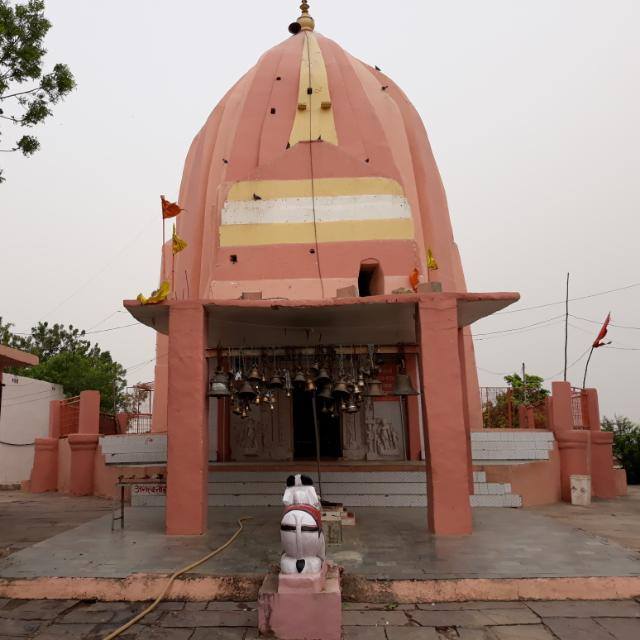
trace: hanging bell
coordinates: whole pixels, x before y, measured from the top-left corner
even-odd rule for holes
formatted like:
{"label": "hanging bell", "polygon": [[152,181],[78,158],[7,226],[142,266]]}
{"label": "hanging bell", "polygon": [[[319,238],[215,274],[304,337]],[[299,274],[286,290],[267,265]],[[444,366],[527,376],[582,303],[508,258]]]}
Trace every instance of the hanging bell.
{"label": "hanging bell", "polygon": [[238,392],[238,396],[243,400],[252,401],[257,397],[257,393],[248,381],[245,381],[241,386]]}
{"label": "hanging bell", "polygon": [[221,369],[218,369],[209,384],[209,397],[220,398],[228,397],[231,395],[228,384],[229,380],[228,375]]}
{"label": "hanging bell", "polygon": [[236,415],[242,415],[243,410],[239,403],[235,403],[233,407],[233,413]]}
{"label": "hanging bell", "polygon": [[309,375],[306,380],[305,383],[305,390],[308,392],[312,392],[316,390],[316,385],[314,379]]}
{"label": "hanging bell", "polygon": [[350,398],[345,411],[346,413],[353,414],[358,413],[360,410],[352,395]]}
{"label": "hanging bell", "polygon": [[267,386],[271,389],[281,389],[284,387],[284,383],[282,379],[278,374],[279,373],[275,373],[271,378],[269,381]]}
{"label": "hanging bell", "polygon": [[382,382],[376,378],[374,378],[368,382],[365,390],[362,395],[366,397],[382,397],[386,395],[383,390],[382,386]]}
{"label": "hanging bell", "polygon": [[365,379],[362,370],[360,370],[357,382],[357,386],[360,391],[362,391],[365,389],[366,385]]}
{"label": "hanging bell", "polygon": [[263,379],[256,365],[254,364],[247,377],[247,379],[251,382],[259,382]]}
{"label": "hanging bell", "polygon": [[304,374],[302,370],[300,368],[296,373],[296,374],[293,380],[293,385],[297,387],[301,387],[305,385],[306,383],[306,379]]}
{"label": "hanging bell", "polygon": [[420,394],[413,386],[410,376],[405,373],[398,373],[396,377],[394,386],[393,395],[404,397],[405,396],[415,396]]}
{"label": "hanging bell", "polygon": [[348,387],[344,378],[341,378],[335,386],[333,390],[332,395],[337,398],[345,397],[349,395]]}
{"label": "hanging bell", "polygon": [[316,383],[319,387],[323,387],[331,382],[331,378],[327,370],[323,366],[319,371],[316,377]]}
{"label": "hanging bell", "polygon": [[317,395],[317,397],[324,400],[328,402],[333,400],[332,389],[330,384],[325,384]]}

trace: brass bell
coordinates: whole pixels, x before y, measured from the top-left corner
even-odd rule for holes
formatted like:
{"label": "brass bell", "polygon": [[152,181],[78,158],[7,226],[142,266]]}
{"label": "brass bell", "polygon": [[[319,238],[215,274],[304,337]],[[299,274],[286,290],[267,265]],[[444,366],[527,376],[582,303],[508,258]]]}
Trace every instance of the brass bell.
{"label": "brass bell", "polygon": [[257,393],[248,381],[245,381],[241,386],[238,392],[238,396],[243,400],[252,401],[257,397]]}
{"label": "brass bell", "polygon": [[374,378],[368,382],[365,390],[362,395],[366,397],[383,397],[386,395],[383,390],[382,386],[382,382],[376,378]]}
{"label": "brass bell", "polygon": [[362,391],[365,389],[366,385],[363,372],[361,371],[360,370],[357,382],[357,386],[360,391]]}
{"label": "brass bell", "polygon": [[330,384],[325,384],[317,395],[318,398],[328,401],[333,401],[332,389]]}
{"label": "brass bell", "polygon": [[331,382],[331,378],[325,368],[321,368],[318,373],[316,377],[316,383],[319,387],[323,387]]}
{"label": "brass bell", "polygon": [[281,389],[284,387],[284,383],[281,377],[280,377],[277,373],[273,375],[269,381],[267,386],[271,389]]}
{"label": "brass bell", "polygon": [[308,392],[312,392],[316,390],[316,385],[313,378],[309,375],[306,380],[305,383],[305,390]]}
{"label": "brass bell", "polygon": [[354,414],[359,412],[359,408],[353,397],[351,397],[346,408],[345,412],[350,414]]}
{"label": "brass bell", "polygon": [[247,378],[250,382],[258,382],[262,380],[262,377],[256,365],[253,365],[253,366],[248,375]]}
{"label": "brass bell", "polygon": [[209,387],[209,397],[219,398],[228,397],[231,395],[228,384],[229,380],[228,375],[223,370],[219,368],[210,382]]}
{"label": "brass bell", "polygon": [[338,398],[345,397],[349,395],[348,387],[344,378],[341,378],[334,388],[332,393],[334,397]]}
{"label": "brass bell", "polygon": [[300,387],[305,385],[306,383],[306,379],[304,374],[302,370],[300,368],[296,373],[296,374],[292,382],[294,386]]}
{"label": "brass bell", "polygon": [[236,415],[241,415],[243,411],[239,403],[235,403],[233,407],[233,413]]}
{"label": "brass bell", "polygon": [[398,373],[395,380],[395,384],[394,388],[393,395],[404,397],[405,396],[415,396],[420,394],[413,386],[410,376],[405,373]]}

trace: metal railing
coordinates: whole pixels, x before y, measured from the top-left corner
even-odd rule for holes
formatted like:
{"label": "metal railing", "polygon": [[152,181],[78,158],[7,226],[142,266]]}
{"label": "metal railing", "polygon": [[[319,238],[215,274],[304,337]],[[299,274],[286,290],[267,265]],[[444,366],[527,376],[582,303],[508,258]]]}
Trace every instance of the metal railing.
{"label": "metal railing", "polygon": [[131,414],[128,419],[126,433],[129,434],[143,434],[151,432],[152,414],[149,413]]}
{"label": "metal railing", "polygon": [[533,389],[527,394],[523,388],[501,387],[480,387],[483,428],[490,429],[521,429],[519,407],[523,406],[533,412],[533,423],[536,429],[548,429],[547,407],[545,401],[541,399],[539,390]]}
{"label": "metal railing", "polygon": [[65,437],[71,434],[78,433],[79,427],[80,401],[80,396],[75,396],[62,401],[60,407],[60,436]]}
{"label": "metal railing", "polygon": [[582,389],[572,388],[571,405],[573,425],[573,428],[579,430],[585,428],[583,412],[583,394]]}
{"label": "metal railing", "polygon": [[99,431],[100,435],[114,435],[118,434],[117,422],[115,416],[101,412],[99,419]]}

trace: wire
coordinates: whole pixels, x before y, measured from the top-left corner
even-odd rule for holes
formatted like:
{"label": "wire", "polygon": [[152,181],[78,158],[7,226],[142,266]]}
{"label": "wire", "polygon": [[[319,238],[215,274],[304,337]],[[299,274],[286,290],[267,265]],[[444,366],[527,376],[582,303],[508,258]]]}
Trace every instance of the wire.
{"label": "wire", "polygon": [[[567,370],[570,369],[581,361],[584,357],[591,349],[591,344],[576,360],[567,366]],[[543,378],[544,382],[551,380],[555,378],[564,372],[564,367],[559,371],[550,376]]]}
{"label": "wire", "polygon": [[490,332],[484,333],[474,333],[474,336],[485,336],[505,333],[517,331],[544,324],[564,317],[564,314],[553,317],[531,324],[520,327]]}
{"label": "wire", "polygon": [[101,320],[97,323],[91,326],[87,331],[88,332],[92,331],[94,329],[113,317],[119,313],[122,313],[123,309],[119,309]]}
{"label": "wire", "polygon": [[10,446],[15,447],[23,447],[34,446],[36,442],[28,443],[11,443],[0,440],[0,445]]}
{"label": "wire", "polygon": [[603,348],[609,349],[627,351],[640,351],[640,347],[621,347],[607,346]]}
{"label": "wire", "polygon": [[137,326],[146,326],[138,322],[128,324],[116,327],[113,327],[105,329],[93,331],[89,331],[85,332],[85,335],[92,335],[109,332],[113,331],[132,327]]}
{"label": "wire", "polygon": [[[613,293],[627,290],[638,287],[640,286],[640,282],[618,288],[600,292],[584,296],[569,299],[570,302],[583,300],[601,296]],[[499,312],[492,314],[496,316],[517,313],[530,310],[540,309],[561,304],[565,304],[566,300],[543,304],[506,311]]]}
{"label": "wire", "polygon": [[[323,279],[320,262],[320,256],[318,236],[316,210],[315,185],[313,149],[313,139],[312,141],[313,130],[312,125],[313,111],[312,106],[313,94],[311,90],[309,94],[309,144],[310,166],[311,188],[312,212],[313,217],[314,233],[316,262],[321,289],[321,293],[323,300],[325,297],[325,292]],[[305,42],[307,50],[308,65],[309,89],[311,85],[312,72],[311,63],[310,38],[309,34],[305,32]]]}
{"label": "wire", "polygon": [[[572,318],[585,321],[590,323],[599,325],[603,325],[603,320],[600,321],[582,317],[571,314],[569,314]],[[611,323],[609,323],[609,326],[622,329],[636,330],[640,330],[640,327],[636,326],[626,325],[622,325]]]}
{"label": "wire", "polygon": [[553,322],[538,326],[535,326],[530,328],[517,330],[512,330],[505,335],[501,331],[502,335],[494,335],[487,337],[473,338],[475,342],[489,341],[506,337],[520,335],[529,332],[556,326],[563,323],[563,319],[558,319]]}
{"label": "wire", "polygon": [[152,604],[128,622],[105,637],[104,640],[113,640],[119,636],[125,631],[134,625],[155,609],[166,596],[175,580],[182,575],[191,571],[201,565],[233,544],[244,529],[244,522],[253,518],[251,517],[242,517],[237,521],[239,529],[222,545],[195,562],[186,566],[172,574],[161,594],[156,598]]}

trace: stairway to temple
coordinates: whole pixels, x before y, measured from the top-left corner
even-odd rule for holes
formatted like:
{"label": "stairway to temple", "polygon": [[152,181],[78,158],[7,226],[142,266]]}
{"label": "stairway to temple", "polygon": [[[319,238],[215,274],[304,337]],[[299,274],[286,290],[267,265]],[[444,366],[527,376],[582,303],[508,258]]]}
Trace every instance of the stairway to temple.
{"label": "stairway to temple", "polygon": [[[322,497],[327,500],[342,503],[347,507],[425,507],[427,502],[425,472],[407,471],[353,471],[345,472],[329,471],[322,474]],[[281,506],[287,473],[280,471],[224,471],[209,473],[209,506]],[[472,507],[521,507],[522,497],[511,492],[511,485],[507,483],[487,483],[485,472],[474,472],[474,495],[470,497]],[[134,495],[132,499],[132,506],[162,506],[165,499],[162,495]],[[318,488],[317,473],[306,472],[311,476]]]}

